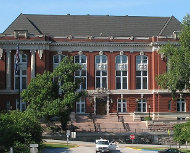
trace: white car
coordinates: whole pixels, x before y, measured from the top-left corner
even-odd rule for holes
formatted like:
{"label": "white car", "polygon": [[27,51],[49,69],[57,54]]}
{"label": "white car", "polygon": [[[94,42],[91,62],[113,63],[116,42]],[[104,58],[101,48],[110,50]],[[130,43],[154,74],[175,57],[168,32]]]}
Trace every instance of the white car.
{"label": "white car", "polygon": [[96,140],[96,153],[98,152],[103,153],[101,152],[105,152],[109,153],[109,141],[105,139],[100,139]]}

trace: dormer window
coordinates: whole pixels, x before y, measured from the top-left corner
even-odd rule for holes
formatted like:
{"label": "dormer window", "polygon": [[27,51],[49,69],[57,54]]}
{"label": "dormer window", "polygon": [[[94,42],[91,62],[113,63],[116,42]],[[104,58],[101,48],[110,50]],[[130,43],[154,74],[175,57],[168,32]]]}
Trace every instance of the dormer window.
{"label": "dormer window", "polygon": [[28,31],[26,30],[14,30],[14,37],[15,39],[24,38],[28,38]]}

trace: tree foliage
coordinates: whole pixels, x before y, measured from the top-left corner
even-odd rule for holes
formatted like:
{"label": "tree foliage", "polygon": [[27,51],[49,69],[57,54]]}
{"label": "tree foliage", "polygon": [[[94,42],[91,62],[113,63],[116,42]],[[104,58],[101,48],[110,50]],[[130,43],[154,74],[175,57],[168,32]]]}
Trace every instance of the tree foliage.
{"label": "tree foliage", "polygon": [[36,143],[40,144],[42,140],[42,130],[41,126],[39,122],[33,115],[26,112],[12,111],[9,112],[4,114],[1,114],[0,117],[0,146],[4,146],[8,151],[10,148],[11,147],[13,147],[14,153],[28,153],[29,151],[29,147],[31,143]]}
{"label": "tree foliage", "polygon": [[187,122],[182,124],[176,124],[174,127],[174,140],[180,144],[182,144],[186,142],[186,141],[189,142],[190,142],[190,121]]}
{"label": "tree foliage", "polygon": [[161,88],[168,89],[170,90],[174,98],[174,95],[175,97],[177,91],[182,92],[185,90],[189,90],[190,88],[190,40],[190,16],[188,15],[184,17],[184,19],[182,23],[182,29],[179,35],[179,41],[180,45],[178,46],[172,44],[168,44],[164,46],[162,46],[159,52],[159,53],[164,55],[167,60],[167,64],[168,70],[167,72],[158,76],[157,79],[158,84]]}
{"label": "tree foliage", "polygon": [[83,95],[83,92],[77,92],[77,89],[81,81],[80,79],[78,82],[74,81],[74,72],[82,68],[79,64],[77,64],[73,63],[73,58],[71,57],[65,57],[59,64],[59,66],[52,72],[45,72],[45,73],[41,75],[39,74],[31,81],[26,90],[23,91],[21,95],[23,99],[23,101],[27,101],[28,105],[27,111],[32,112],[39,118],[43,117],[49,120],[52,116],[59,116],[62,122],[62,127],[66,126],[65,125],[66,119],[68,119],[68,113],[69,115],[74,102],[80,97]]}

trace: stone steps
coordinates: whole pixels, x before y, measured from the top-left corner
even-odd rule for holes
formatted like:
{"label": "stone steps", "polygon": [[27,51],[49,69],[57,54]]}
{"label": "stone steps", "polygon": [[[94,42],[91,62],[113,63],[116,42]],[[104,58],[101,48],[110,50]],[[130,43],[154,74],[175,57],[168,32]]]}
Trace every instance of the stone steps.
{"label": "stone steps", "polygon": [[[115,115],[99,115],[93,116],[94,118],[94,124],[92,118],[91,119],[89,115],[77,115],[76,117],[76,121],[72,123],[72,124],[78,128],[77,130],[80,131],[91,131],[95,130],[95,126],[97,131],[106,132],[117,132],[134,131],[138,131],[142,129],[147,129],[146,124],[142,122],[133,121],[133,117],[124,114],[122,118],[120,113],[119,116],[119,121],[117,114],[113,114]],[[123,117],[123,119],[124,123],[121,122]]]}

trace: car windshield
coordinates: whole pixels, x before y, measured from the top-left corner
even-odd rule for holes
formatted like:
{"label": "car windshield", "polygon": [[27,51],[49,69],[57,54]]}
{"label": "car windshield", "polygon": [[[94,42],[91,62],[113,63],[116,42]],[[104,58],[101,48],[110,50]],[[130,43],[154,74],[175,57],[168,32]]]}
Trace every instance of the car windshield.
{"label": "car windshield", "polygon": [[98,141],[97,144],[108,145],[109,145],[108,141]]}

